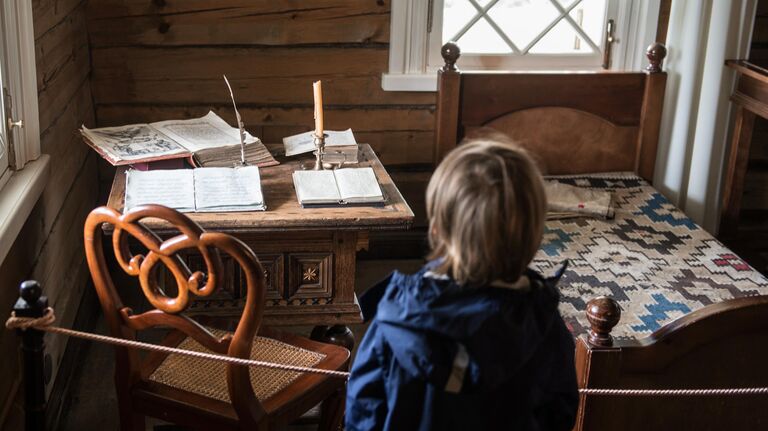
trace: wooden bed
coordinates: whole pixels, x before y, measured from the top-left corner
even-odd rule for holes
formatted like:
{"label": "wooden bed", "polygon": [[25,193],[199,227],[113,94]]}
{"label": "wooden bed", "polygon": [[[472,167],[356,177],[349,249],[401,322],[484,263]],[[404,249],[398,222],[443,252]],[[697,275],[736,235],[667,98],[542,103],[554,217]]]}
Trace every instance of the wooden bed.
{"label": "wooden bed", "polygon": [[[595,389],[679,389],[768,387],[768,369],[765,365],[768,347],[768,282],[676,209],[648,184],[653,178],[666,78],[660,67],[667,50],[659,43],[648,48],[649,65],[644,72],[530,73],[497,72],[460,72],[456,66],[461,51],[451,42],[441,49],[446,64],[438,73],[438,89],[436,137],[437,160],[478,129],[488,127],[504,132],[532,152],[547,175],[569,175],[562,181],[604,182],[625,196],[657,202],[656,212],[643,222],[643,214],[625,200],[624,229],[616,238],[647,235],[648,223],[662,211],[687,229],[683,236],[693,244],[692,255],[704,260],[703,243],[714,250],[716,264],[730,265],[743,272],[736,287],[726,285],[722,293],[708,291],[709,285],[723,280],[707,280],[697,275],[683,281],[670,275],[669,281],[689,284],[681,293],[703,299],[700,307],[692,311],[684,307],[671,314],[645,334],[637,329],[642,325],[617,326],[622,338],[610,334],[620,321],[637,321],[647,316],[632,315],[636,296],[626,295],[622,307],[610,297],[618,292],[583,281],[583,287],[570,290],[580,296],[569,304],[584,304],[579,316],[584,326],[571,325],[576,339],[576,363],[579,387]],[[582,394],[576,430],[644,429],[768,429],[768,395],[644,396]],[[628,293],[654,289],[652,283],[633,283],[628,277],[618,277],[612,282]],[[668,261],[688,259],[676,255],[677,249],[660,239],[652,252],[669,255]],[[597,229],[598,224],[585,223],[573,229]],[[701,263],[693,258],[694,271],[703,271]],[[611,272],[609,261],[599,275]],[[638,225],[636,232],[627,232],[625,227]],[[660,272],[668,260],[659,259]],[[613,295],[597,297],[604,290]],[[607,172],[625,172],[615,176]]]}

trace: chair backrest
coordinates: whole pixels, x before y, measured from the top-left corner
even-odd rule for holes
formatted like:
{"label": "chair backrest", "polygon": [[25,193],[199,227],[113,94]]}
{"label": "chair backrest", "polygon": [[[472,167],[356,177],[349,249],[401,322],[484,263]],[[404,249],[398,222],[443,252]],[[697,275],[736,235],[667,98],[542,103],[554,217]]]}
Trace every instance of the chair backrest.
{"label": "chair backrest", "polygon": [[[112,336],[134,340],[137,331],[157,327],[169,328],[182,332],[213,352],[241,358],[250,358],[251,346],[262,319],[266,287],[264,271],[253,252],[241,241],[227,234],[205,231],[189,218],[175,210],[157,205],[145,205],[122,214],[109,207],[100,207],[93,210],[86,219],[84,231],[85,250],[88,264],[101,305]],[[190,318],[181,314],[188,306],[192,295],[204,297],[223,287],[223,268],[220,252],[228,254],[240,267],[245,278],[247,293],[243,314],[232,337],[218,337]],[[117,262],[127,274],[137,277],[144,295],[154,309],[134,316],[132,309],[123,305],[105,260],[102,239],[104,224],[113,225],[112,244]],[[251,386],[248,367],[228,364],[227,369],[228,390],[233,406],[241,421],[256,424],[264,417],[265,413]],[[118,347],[116,351],[116,376],[118,391],[126,390],[140,381],[141,359],[136,350]],[[157,218],[165,221],[180,233],[165,240],[139,222],[146,218]],[[206,271],[190,271],[181,254],[190,251],[201,254]],[[146,255],[130,253],[129,244],[131,237],[147,249]],[[166,268],[176,282],[173,289],[164,288],[162,267]],[[175,290],[175,296],[166,295]]]}
{"label": "chair backrest", "polygon": [[654,44],[646,51],[650,64],[644,72],[464,72],[455,67],[461,51],[455,43],[449,42],[441,48],[445,65],[438,72],[438,90],[436,124],[436,161],[440,160],[465,137],[482,127],[494,128],[506,134],[533,153],[547,174],[574,174],[615,171],[634,171],[646,179],[653,178],[666,79],[660,67],[667,50],[660,44]]}

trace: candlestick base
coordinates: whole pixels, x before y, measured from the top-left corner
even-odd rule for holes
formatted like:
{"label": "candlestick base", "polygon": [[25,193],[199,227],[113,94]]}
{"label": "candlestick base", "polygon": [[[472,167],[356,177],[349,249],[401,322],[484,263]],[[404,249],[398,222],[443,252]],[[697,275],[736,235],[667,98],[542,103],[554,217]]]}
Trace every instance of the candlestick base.
{"label": "candlestick base", "polygon": [[306,170],[324,170],[325,168],[324,163],[323,165],[322,157],[325,153],[325,138],[329,135],[325,134],[319,136],[315,134],[313,137],[313,141],[316,149],[313,153],[315,156],[315,162],[308,162],[302,165],[302,168]]}

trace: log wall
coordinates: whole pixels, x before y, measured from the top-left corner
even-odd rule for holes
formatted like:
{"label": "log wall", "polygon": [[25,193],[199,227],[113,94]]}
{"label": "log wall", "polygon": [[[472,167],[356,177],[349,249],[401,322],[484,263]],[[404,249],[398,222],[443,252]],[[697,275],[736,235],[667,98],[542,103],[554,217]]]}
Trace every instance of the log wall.
{"label": "log wall", "polygon": [[[42,195],[0,269],[0,310],[10,310],[18,295],[18,285],[23,279],[34,278],[41,282],[52,306],[56,309],[58,325],[72,326],[88,278],[83,249],[82,228],[86,214],[96,205],[98,185],[96,159],[75,133],[80,124],[95,125],[89,77],[91,71],[88,38],[86,30],[85,0],[33,0],[37,78],[42,152],[51,155],[50,177]],[[0,415],[0,429],[13,429],[12,423],[20,412],[18,403],[14,403],[20,377],[16,335],[7,331],[0,331]],[[46,349],[51,365],[47,388],[50,394],[66,344],[66,337],[46,336]]]}
{"label": "log wall", "polygon": [[267,142],[278,142],[285,136],[313,128],[312,80],[323,79],[326,129],[352,128],[359,142],[370,143],[386,164],[419,164],[433,162],[434,93],[385,92],[381,88],[381,74],[388,69],[390,0],[92,0],[87,15],[93,65],[92,86],[98,125],[105,126],[203,115],[211,108],[233,124],[234,118],[222,74],[226,74],[231,82],[247,129]]}

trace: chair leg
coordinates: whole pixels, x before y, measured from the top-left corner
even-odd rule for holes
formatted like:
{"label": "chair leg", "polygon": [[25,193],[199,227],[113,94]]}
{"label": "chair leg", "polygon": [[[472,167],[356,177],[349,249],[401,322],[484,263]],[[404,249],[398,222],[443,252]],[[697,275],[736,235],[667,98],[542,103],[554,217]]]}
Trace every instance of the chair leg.
{"label": "chair leg", "polygon": [[120,421],[121,431],[146,431],[145,416],[131,412],[123,412],[121,408],[120,417]]}
{"label": "chair leg", "polygon": [[321,403],[321,411],[320,422],[318,428],[319,431],[338,431],[341,427],[344,414],[346,393],[346,389],[340,389]]}
{"label": "chair leg", "polygon": [[129,396],[118,390],[118,406],[121,431],[146,431],[145,415],[138,413],[134,410]]}

